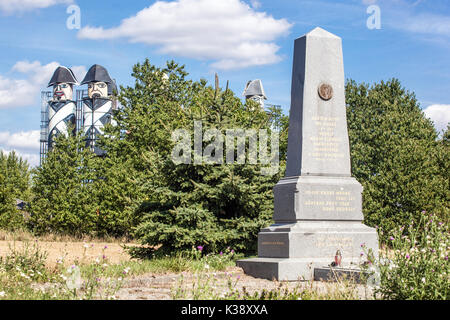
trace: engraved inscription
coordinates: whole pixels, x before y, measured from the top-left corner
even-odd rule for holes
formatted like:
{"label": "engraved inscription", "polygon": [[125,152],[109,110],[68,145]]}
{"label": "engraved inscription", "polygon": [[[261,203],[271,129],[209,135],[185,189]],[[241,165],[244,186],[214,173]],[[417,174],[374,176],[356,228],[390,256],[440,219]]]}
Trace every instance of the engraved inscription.
{"label": "engraved inscription", "polygon": [[327,236],[325,237],[320,237],[316,240],[315,245],[319,248],[330,248],[328,247],[337,248],[352,248],[353,246],[353,239],[349,237],[344,238],[340,237]]}
{"label": "engraved inscription", "polygon": [[313,207],[318,208],[323,212],[352,212],[356,211],[356,207],[354,203],[356,199],[352,195],[350,191],[319,190],[305,190],[304,194],[312,199],[305,200],[303,203],[305,206],[309,206]]}
{"label": "engraved inscription", "polygon": [[261,243],[263,244],[261,245],[277,245],[282,246],[286,243],[283,242],[277,241],[266,241]]}
{"label": "engraved inscription", "polygon": [[339,118],[337,117],[313,116],[312,119],[317,129],[317,135],[309,137],[312,146],[312,150],[308,154],[308,156],[313,158],[318,161],[324,161],[337,160],[341,159],[345,157],[344,153],[340,149],[340,145],[344,140],[340,137],[336,137],[335,134]]}

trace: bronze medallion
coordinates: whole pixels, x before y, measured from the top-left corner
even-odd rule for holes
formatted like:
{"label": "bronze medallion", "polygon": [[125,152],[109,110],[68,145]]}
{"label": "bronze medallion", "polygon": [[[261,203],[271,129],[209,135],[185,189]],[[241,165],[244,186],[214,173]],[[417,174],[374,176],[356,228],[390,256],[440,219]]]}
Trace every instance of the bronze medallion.
{"label": "bronze medallion", "polygon": [[318,91],[321,98],[322,99],[326,101],[330,100],[333,96],[333,88],[328,84],[321,84]]}

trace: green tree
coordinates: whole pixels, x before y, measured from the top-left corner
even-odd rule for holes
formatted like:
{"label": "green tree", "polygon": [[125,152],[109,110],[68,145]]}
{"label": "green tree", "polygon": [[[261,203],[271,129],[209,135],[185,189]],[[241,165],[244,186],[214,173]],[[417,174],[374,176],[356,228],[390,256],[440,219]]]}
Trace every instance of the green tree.
{"label": "green tree", "polygon": [[19,224],[20,226],[20,221],[17,221],[19,217],[19,213],[17,211],[15,207],[15,203],[12,191],[8,186],[6,177],[2,171],[0,171],[0,229],[5,229],[10,230],[15,228]]}
{"label": "green tree", "polygon": [[3,173],[5,177],[5,182],[9,187],[13,197],[25,201],[29,201],[31,194],[31,177],[30,179],[31,173],[28,162],[20,157],[13,151],[7,155],[0,151],[0,169]]}
{"label": "green tree", "polygon": [[3,229],[13,230],[25,227],[25,220],[23,214],[16,209],[16,199],[20,199],[26,201],[30,200],[30,170],[27,162],[20,157],[13,151],[7,155],[0,151],[0,228]]}
{"label": "green tree", "polygon": [[[372,226],[378,225],[386,230],[393,230],[396,226],[407,225],[413,220],[418,221],[422,211],[434,212],[442,217],[448,215],[448,151],[439,151],[437,135],[432,123],[424,115],[419,106],[414,94],[404,89],[398,80],[394,79],[387,82],[381,82],[370,87],[365,84],[357,84],[353,81],[349,81],[346,86],[347,115],[351,150],[352,173],[364,187],[363,198],[363,209],[366,223]],[[447,158],[447,173],[443,172],[439,163]]]}
{"label": "green tree", "polygon": [[[175,164],[170,157],[175,143],[172,139],[172,133],[177,129],[184,129],[192,135],[194,131],[194,121],[202,121],[202,133],[209,129],[217,129],[224,134],[226,129],[265,129],[270,130],[285,121],[279,109],[266,113],[253,102],[243,103],[227,87],[224,91],[217,85],[213,88],[204,80],[196,81],[188,80],[185,68],[170,61],[165,68],[156,68],[147,59],[144,63],[134,66],[132,75],[136,79],[134,87],[121,88],[119,99],[124,108],[116,115],[117,126],[109,128],[110,141],[104,143],[109,156],[122,163],[127,163],[127,171],[132,177],[136,194],[133,204],[143,200],[135,214],[135,221],[141,221],[134,234],[142,243],[155,246],[162,244],[161,252],[188,250],[193,246],[202,245],[206,251],[215,251],[229,246],[242,251],[255,250],[257,234],[261,228],[270,224],[273,208],[272,188],[279,179],[280,175],[262,175],[262,164],[225,164],[225,155],[221,158],[224,164]],[[203,149],[212,141],[204,141]],[[194,160],[193,150],[188,152]]]}
{"label": "green tree", "polygon": [[49,151],[43,164],[35,170],[33,177],[33,184],[32,189],[34,197],[31,204],[31,211],[30,226],[37,234],[48,233],[68,234],[78,236],[85,234],[94,234],[96,230],[97,218],[96,204],[94,200],[93,182],[97,179],[94,162],[94,154],[84,147],[84,142],[81,136],[68,136],[60,135],[56,140],[53,148]]}

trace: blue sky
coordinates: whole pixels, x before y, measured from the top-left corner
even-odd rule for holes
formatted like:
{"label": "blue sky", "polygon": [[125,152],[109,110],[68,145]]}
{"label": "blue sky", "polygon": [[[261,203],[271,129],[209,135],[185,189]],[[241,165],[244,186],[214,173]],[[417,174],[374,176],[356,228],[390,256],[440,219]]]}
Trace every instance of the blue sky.
{"label": "blue sky", "polygon": [[[81,82],[88,67],[94,64],[103,64],[120,85],[133,85],[132,66],[148,57],[153,64],[161,66],[171,59],[185,65],[192,79],[206,78],[212,84],[217,71],[223,86],[229,79],[231,89],[240,96],[248,80],[261,79],[268,98],[268,103],[281,105],[287,114],[289,110],[293,46],[295,39],[319,26],[341,37],[343,41],[345,76],[360,82],[372,83],[397,77],[407,89],[414,91],[426,115],[434,120],[437,128],[443,128],[450,119],[450,4],[448,0],[198,0],[155,1],[143,0],[124,1],[120,0],[99,1],[76,0],[0,0],[0,149],[6,151],[15,150],[35,166],[39,161],[40,91],[45,88],[55,68],[59,65],[72,67]],[[75,4],[80,10],[80,29],[69,29],[66,22],[72,16],[66,10]],[[370,6],[380,10],[381,29],[369,29],[367,23],[373,13],[367,11]]]}

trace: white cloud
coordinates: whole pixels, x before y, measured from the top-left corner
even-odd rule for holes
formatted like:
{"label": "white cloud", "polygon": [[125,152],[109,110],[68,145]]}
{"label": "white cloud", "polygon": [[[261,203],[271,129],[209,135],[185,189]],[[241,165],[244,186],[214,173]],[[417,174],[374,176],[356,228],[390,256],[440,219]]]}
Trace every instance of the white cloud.
{"label": "white cloud", "polygon": [[430,106],[423,110],[425,116],[433,121],[436,129],[440,133],[447,128],[447,126],[450,121],[450,105],[442,105],[436,104]]}
{"label": "white cloud", "polygon": [[27,161],[31,166],[35,166],[39,165],[40,135],[39,130],[35,130],[31,131],[21,132],[11,134],[10,132],[0,132],[0,151],[8,154],[9,153],[14,150],[17,154]]}
{"label": "white cloud", "polygon": [[[398,0],[394,1],[390,0],[378,0],[376,3],[381,7],[383,23],[384,24],[396,29],[412,33],[416,35],[424,35],[442,37],[450,37],[450,17],[444,13],[435,11],[434,13],[425,10],[419,5],[425,1],[417,0],[413,2],[405,0]],[[372,0],[362,0],[364,5],[376,1]]]}
{"label": "white cloud", "polygon": [[[30,62],[28,61],[19,61],[12,67],[11,71],[22,74],[26,77],[23,79],[18,79],[8,78],[0,75],[0,109],[12,108],[17,107],[27,106],[38,103],[41,89],[46,88],[49,81],[53,73],[60,64],[57,62],[51,62],[43,66],[39,61]],[[83,66],[76,66],[72,68],[77,77],[85,74],[87,69]]]}
{"label": "white cloud", "polygon": [[450,36],[450,17],[436,14],[420,14],[416,15],[412,15],[404,19],[396,22],[395,26],[406,31],[423,34],[428,34],[444,36]]}
{"label": "white cloud", "polygon": [[17,12],[21,12],[44,8],[59,4],[68,4],[73,3],[73,0],[16,0],[0,0],[0,11],[1,11],[7,14],[11,14]]}
{"label": "white cloud", "polygon": [[251,6],[255,9],[257,9],[261,7],[261,3],[257,0],[250,0]]}
{"label": "white cloud", "polygon": [[169,54],[202,60],[214,61],[211,66],[220,69],[230,69],[276,63],[282,59],[277,54],[279,47],[273,42],[279,37],[288,33],[292,25],[286,19],[276,19],[264,12],[257,12],[241,0],[177,0],[172,2],[159,1],[140,11],[134,16],[122,20],[119,26],[107,29],[88,26],[79,30],[78,38],[95,40],[106,39],[126,38],[133,43],[142,43],[157,46],[161,53]]}

